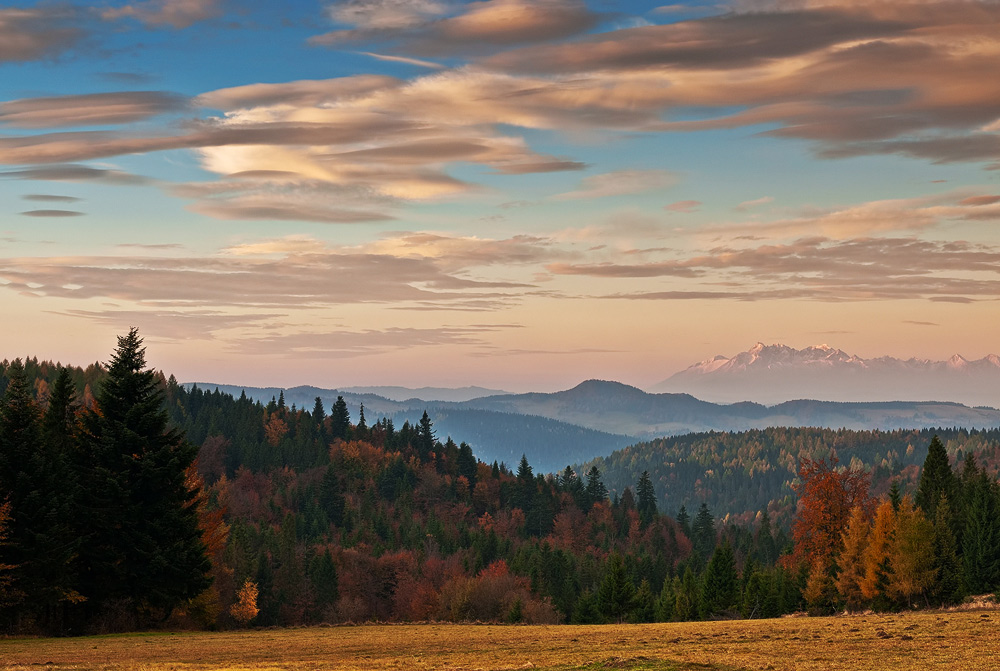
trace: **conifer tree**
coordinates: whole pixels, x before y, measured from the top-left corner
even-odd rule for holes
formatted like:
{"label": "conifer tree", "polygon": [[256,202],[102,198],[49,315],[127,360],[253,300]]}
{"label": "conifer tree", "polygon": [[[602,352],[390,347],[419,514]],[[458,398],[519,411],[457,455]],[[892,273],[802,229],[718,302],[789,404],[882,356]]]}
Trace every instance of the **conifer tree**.
{"label": "conifer tree", "polygon": [[924,598],[932,588],[937,577],[936,572],[933,540],[934,536],[934,527],[919,508],[914,508],[909,496],[904,496],[896,516],[896,526],[890,563],[892,570],[889,586],[890,595],[912,606],[914,598]]}
{"label": "conifer tree", "polygon": [[998,499],[996,484],[990,480],[985,471],[980,470],[976,477],[967,488],[969,501],[966,511],[965,525],[962,540],[962,560],[965,590],[970,594],[980,594],[996,590],[1000,584],[1000,506]]}
{"label": "conifer tree", "polygon": [[844,601],[849,611],[860,611],[865,598],[862,589],[862,584],[865,574],[864,558],[870,529],[870,524],[861,507],[856,505],[852,510],[847,526],[843,533],[843,548],[838,559],[839,572],[835,584],[837,590]]}
{"label": "conifer tree", "polygon": [[589,471],[587,477],[586,494],[591,506],[596,503],[606,500],[608,496],[608,491],[601,478],[601,473],[595,464]]}
{"label": "conifer tree", "polygon": [[704,572],[700,607],[703,617],[711,617],[725,612],[735,608],[738,594],[738,577],[732,548],[728,540],[715,550]]}
{"label": "conifer tree", "polygon": [[131,610],[139,619],[168,615],[175,607],[203,591],[211,583],[207,575],[210,566],[198,527],[196,494],[185,485],[185,473],[198,452],[177,430],[169,429],[160,382],[153,371],[146,369],[145,349],[135,328],[118,338],[118,346],[108,366],[108,374],[98,394],[98,408],[86,414],[82,453],[87,495],[84,500],[88,523],[81,549],[83,591],[92,615],[101,607],[116,601],[116,608]]}
{"label": "conifer tree", "polygon": [[698,615],[698,605],[700,601],[700,588],[696,577],[690,565],[685,568],[679,587],[676,591],[676,598],[674,610],[674,619],[680,621],[687,621],[697,619]]}
{"label": "conifer tree", "polygon": [[634,601],[635,605],[631,621],[638,623],[648,623],[656,621],[656,599],[654,596],[648,580],[643,578],[636,592]]}
{"label": "conifer tree", "polygon": [[13,588],[26,597],[25,604],[14,612],[4,614],[14,619],[7,621],[16,627],[34,624],[58,633],[62,626],[60,614],[63,602],[80,600],[74,588],[72,559],[78,542],[72,523],[72,495],[76,488],[68,464],[68,444],[49,444],[44,438],[41,415],[32,395],[22,362],[18,358],[6,369],[9,382],[0,404],[0,493],[4,493],[12,516],[8,545],[3,554],[3,563],[12,565],[11,576]]}
{"label": "conifer tree", "polygon": [[611,622],[621,623],[627,619],[635,607],[636,588],[626,570],[623,558],[618,553],[614,553],[610,556],[606,569],[605,576],[596,595],[598,608],[604,617]]}
{"label": "conifer tree", "polygon": [[695,551],[699,556],[701,561],[704,561],[711,556],[715,549],[716,545],[716,532],[714,523],[714,519],[709,510],[707,504],[703,502],[700,507],[693,524],[692,529],[692,544]]}
{"label": "conifer tree", "polygon": [[679,586],[680,580],[677,576],[672,578],[668,576],[665,579],[659,596],[656,603],[656,621],[661,622],[668,622],[674,619],[675,606],[676,602],[676,591]]}
{"label": "conifer tree", "polygon": [[350,418],[347,406],[342,396],[338,396],[331,410],[331,420],[330,435],[331,439],[338,439],[347,440],[350,427]]}
{"label": "conifer tree", "polygon": [[686,507],[682,504],[676,516],[676,520],[681,530],[690,541],[692,533],[690,516],[686,509]]}
{"label": "conifer tree", "polygon": [[648,469],[641,474],[638,481],[636,490],[638,495],[637,508],[641,520],[644,525],[648,525],[655,517],[657,513],[657,508],[655,491],[649,475]]}
{"label": "conifer tree", "polygon": [[949,605],[957,603],[962,599],[962,573],[960,559],[958,555],[957,542],[952,531],[952,512],[946,495],[943,494],[936,508],[933,543],[934,557],[934,567],[936,571],[936,581],[931,591],[932,602],[936,604]]}
{"label": "conifer tree", "polygon": [[891,605],[888,589],[891,566],[890,559],[892,552],[896,521],[896,515],[890,501],[884,500],[876,510],[875,518],[868,544],[863,553],[865,573],[860,587],[865,598],[871,601],[876,610],[887,610]]}
{"label": "conifer tree", "polygon": [[936,506],[942,494],[953,500],[955,496],[957,481],[951,469],[946,450],[937,435],[934,435],[928,447],[928,453],[923,465],[916,495],[916,503],[924,512],[928,519],[934,519],[936,515]]}

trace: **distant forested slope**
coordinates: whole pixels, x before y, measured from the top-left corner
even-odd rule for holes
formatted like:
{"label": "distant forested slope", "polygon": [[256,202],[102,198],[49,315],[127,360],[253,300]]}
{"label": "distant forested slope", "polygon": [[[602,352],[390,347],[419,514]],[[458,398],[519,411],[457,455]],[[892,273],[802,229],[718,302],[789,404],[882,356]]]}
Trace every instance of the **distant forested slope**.
{"label": "distant forested slope", "polygon": [[748,518],[769,507],[776,523],[787,524],[794,512],[796,497],[793,487],[801,459],[838,459],[841,466],[870,470],[875,494],[888,491],[891,479],[899,480],[902,491],[914,491],[931,437],[937,433],[959,469],[966,454],[975,454],[979,464],[994,473],[1000,470],[1000,429],[973,431],[959,429],[872,431],[835,430],[815,428],[770,428],[733,433],[709,432],[662,438],[637,444],[585,463],[578,470],[584,471],[595,465],[605,474],[605,481],[612,492],[622,492],[626,486],[633,486],[640,474],[647,470],[653,482],[661,509],[674,513],[684,504],[690,511],[704,501],[717,514]]}

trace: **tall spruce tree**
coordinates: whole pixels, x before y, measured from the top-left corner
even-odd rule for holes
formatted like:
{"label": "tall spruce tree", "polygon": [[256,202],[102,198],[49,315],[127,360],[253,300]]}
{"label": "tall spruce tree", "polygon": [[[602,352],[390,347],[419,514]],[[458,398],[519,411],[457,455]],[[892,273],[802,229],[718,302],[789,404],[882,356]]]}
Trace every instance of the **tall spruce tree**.
{"label": "tall spruce tree", "polygon": [[713,518],[708,508],[707,504],[703,502],[700,507],[693,524],[692,529],[692,539],[693,548],[702,562],[710,557],[715,549],[716,545],[716,532]]}
{"label": "tall spruce tree", "polygon": [[637,484],[637,496],[638,494],[637,508],[642,524],[647,525],[655,518],[657,511],[656,497],[654,488],[650,478],[648,469],[641,474]]}
{"label": "tall spruce tree", "polygon": [[0,559],[0,563],[12,565],[11,578],[14,589],[25,597],[25,602],[14,611],[3,614],[7,624],[15,628],[33,626],[55,633],[62,629],[62,604],[80,598],[73,586],[73,557],[78,541],[72,523],[74,481],[68,467],[68,454],[59,450],[69,446],[48,443],[42,430],[42,418],[32,395],[22,362],[16,359],[8,368],[9,383],[0,404],[0,496],[6,495],[12,518],[8,543]]}
{"label": "tall spruce tree", "polygon": [[971,594],[980,594],[996,590],[1000,585],[1000,507],[996,483],[990,479],[984,471],[980,470],[978,476],[966,487],[970,490],[962,542],[962,560],[965,590]]}
{"label": "tall spruce tree", "polygon": [[709,617],[723,613],[736,607],[739,590],[738,576],[736,568],[734,554],[731,546],[727,540],[715,550],[704,572],[701,605],[701,612],[704,617]]}
{"label": "tall spruce tree", "polygon": [[118,338],[118,346],[108,366],[108,374],[98,393],[97,408],[85,414],[81,470],[85,479],[84,505],[88,522],[81,548],[82,584],[89,616],[101,615],[101,610],[112,608],[119,618],[131,617],[134,624],[169,615],[174,608],[199,594],[210,585],[209,562],[198,526],[196,492],[187,489],[185,473],[198,452],[178,431],[169,428],[160,382],[154,372],[146,368],[145,349],[135,328]]}
{"label": "tall spruce tree", "polygon": [[347,406],[342,396],[338,396],[336,401],[331,408],[331,420],[330,437],[334,439],[340,439],[347,440],[350,427],[350,418]]}
{"label": "tall spruce tree", "polygon": [[951,469],[946,450],[937,435],[934,435],[928,447],[928,453],[923,465],[916,495],[916,503],[924,512],[928,519],[934,519],[936,515],[936,507],[942,495],[946,495],[950,501],[955,499],[957,482],[954,474]]}
{"label": "tall spruce tree", "polygon": [[612,553],[607,564],[605,576],[597,592],[597,606],[607,621],[619,623],[624,622],[635,608],[636,589],[627,571],[622,556],[617,553]]}

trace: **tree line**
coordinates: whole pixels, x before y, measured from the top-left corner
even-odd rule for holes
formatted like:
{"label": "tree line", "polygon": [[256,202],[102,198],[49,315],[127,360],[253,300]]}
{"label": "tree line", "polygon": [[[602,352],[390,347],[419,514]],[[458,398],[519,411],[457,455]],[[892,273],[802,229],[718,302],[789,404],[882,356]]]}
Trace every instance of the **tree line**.
{"label": "tree line", "polygon": [[[916,488],[914,505],[903,493],[892,497],[880,531],[849,525],[853,509],[878,521],[868,476],[857,475],[857,497],[843,504],[841,517],[817,522],[810,502],[824,501],[860,469],[837,467],[804,449],[795,496],[800,501],[794,527],[773,523],[774,506],[740,517],[712,510],[706,499],[664,514],[666,497],[651,468],[610,490],[599,464],[552,474],[536,473],[525,455],[516,466],[478,461],[469,445],[438,436],[427,412],[414,424],[351,416],[341,398],[328,410],[319,398],[310,409],[286,405],[282,393],[266,404],[214,391],[186,388],[146,367],[141,340],[134,330],[120,340],[109,364],[84,371],[36,362],[3,362],[0,374],[0,625],[9,632],[78,633],[150,627],[232,627],[370,621],[642,622],[727,617],[770,617],[799,610],[879,605],[868,596],[853,602],[838,590],[854,552],[882,567],[873,575],[889,607],[938,602],[996,588],[996,575],[986,572],[974,583],[977,548],[989,547],[989,536],[972,531],[985,519],[976,506],[996,505],[996,481],[965,452],[962,475],[942,476],[944,497]],[[903,558],[926,546],[927,526],[911,520],[945,517],[955,544],[932,534],[932,547],[955,547],[954,564],[936,564],[932,583],[906,578]],[[939,446],[933,442],[923,473],[943,473]],[[814,547],[828,548],[818,569]],[[888,548],[880,556],[858,546]],[[899,490],[911,480],[896,472]]]}

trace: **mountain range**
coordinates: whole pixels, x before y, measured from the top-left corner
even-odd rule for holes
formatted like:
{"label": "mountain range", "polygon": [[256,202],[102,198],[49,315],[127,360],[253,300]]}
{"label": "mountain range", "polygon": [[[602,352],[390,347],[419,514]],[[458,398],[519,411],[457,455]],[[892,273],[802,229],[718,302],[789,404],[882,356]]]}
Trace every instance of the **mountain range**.
{"label": "mountain range", "polygon": [[759,342],[753,347],[730,358],[722,355],[694,364],[650,388],[653,393],[688,393],[711,402],[730,403],[748,400],[769,404],[804,398],[831,401],[952,401],[974,406],[1000,407],[1000,356],[993,354],[977,360],[969,360],[957,354],[945,361],[911,358],[905,360],[887,356],[866,359],[826,345],[811,346],[800,350],[781,344],[767,345]]}
{"label": "mountain range", "polygon": [[398,428],[404,420],[414,423],[426,409],[440,439],[449,436],[470,443],[477,457],[488,462],[498,460],[513,465],[525,453],[538,472],[551,472],[610,452],[641,440],[693,432],[736,431],[782,426],[888,430],[903,428],[919,429],[941,427],[1000,428],[1000,409],[969,407],[958,403],[930,401],[852,402],[797,400],[770,406],[748,401],[726,405],[704,401],[687,394],[662,393],[654,394],[617,382],[589,380],[561,392],[492,395],[459,402],[417,399],[392,400],[373,394],[359,394],[315,387],[259,388],[198,384],[206,390],[217,389],[238,396],[243,392],[264,403],[283,393],[286,404],[311,410],[318,395],[328,411],[336,397],[342,394],[355,422],[363,402],[369,424],[381,416],[390,417]]}

